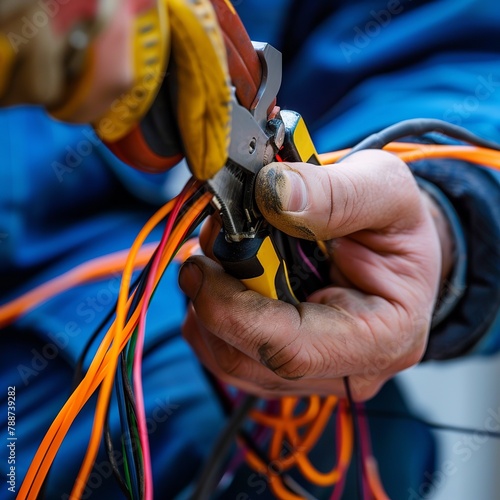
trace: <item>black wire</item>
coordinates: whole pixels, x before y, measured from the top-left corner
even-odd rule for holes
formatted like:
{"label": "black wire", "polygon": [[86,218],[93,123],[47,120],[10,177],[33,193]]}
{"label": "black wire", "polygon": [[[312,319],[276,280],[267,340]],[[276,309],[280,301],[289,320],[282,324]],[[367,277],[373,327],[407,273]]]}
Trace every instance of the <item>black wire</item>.
{"label": "black wire", "polygon": [[356,451],[356,466],[357,488],[357,495],[359,499],[364,499],[363,469],[363,467],[360,432],[357,408],[353,399],[348,377],[344,377],[343,380],[347,399],[351,413],[354,432],[354,447]]}
{"label": "black wire", "polygon": [[342,157],[340,161],[357,152],[367,149],[381,149],[392,142],[405,137],[414,136],[421,136],[433,132],[437,132],[452,138],[478,146],[495,150],[500,150],[500,144],[496,142],[484,139],[464,128],[438,119],[429,119],[420,118],[402,121],[386,128],[381,131],[371,135],[360,142],[350,150],[350,152]]}
{"label": "black wire", "polygon": [[139,482],[138,486],[139,492],[139,498],[144,498],[144,477],[143,462],[139,453],[140,443],[136,442],[137,446],[133,446],[132,439],[138,439],[131,431],[133,426],[137,421],[137,408],[132,386],[127,371],[125,354],[122,350],[121,357],[121,372],[119,375],[122,379],[124,391],[125,403],[128,410],[126,416],[131,438],[130,442],[125,444],[131,447],[131,451],[133,458],[133,464],[135,468],[135,472]]}
{"label": "black wire", "polygon": [[[117,389],[117,397],[125,397],[125,406],[128,410],[125,417],[129,430],[132,424],[131,418],[136,418],[137,413],[135,401],[132,388],[126,372],[126,362],[124,350],[120,355],[119,371],[118,376],[121,376],[124,393],[122,396]],[[137,307],[145,291],[148,276],[157,251],[155,250],[145,267],[143,269],[131,288],[136,290],[130,307],[127,313],[126,322],[129,321],[134,311]],[[126,483],[119,468],[113,467],[113,462],[110,458],[115,456],[116,452],[110,432],[110,427],[107,423],[105,430],[105,440],[107,456],[112,466],[113,473],[119,484]],[[143,485],[144,481],[144,475],[141,466],[141,461],[138,452],[137,447],[128,442],[125,446],[131,446],[130,455],[134,459],[132,465],[135,469],[136,475],[139,480],[139,493],[142,497],[144,489]],[[133,434],[129,431],[130,436]]]}
{"label": "black wire", "polygon": [[435,423],[414,415],[408,413],[386,410],[364,409],[357,410],[358,411],[371,417],[378,418],[409,420],[422,424],[431,429],[468,434],[474,434],[500,439],[500,432],[490,431],[482,429],[448,425],[439,423]]}
{"label": "black wire", "polygon": [[[104,328],[110,321],[114,314],[117,306],[117,300],[89,338],[86,343],[82,352],[77,360],[74,371],[72,386],[72,393],[83,379],[83,367],[85,359],[92,345]],[[46,490],[50,473],[52,469],[52,466],[48,471],[39,493],[38,498],[41,499],[45,498]],[[116,476],[115,473],[115,469],[112,470],[120,486],[120,488],[123,483],[121,475]],[[113,467],[114,457],[108,454],[108,458],[112,467]],[[132,286],[133,289],[136,286],[140,276],[139,276]]]}
{"label": "black wire", "polygon": [[[113,475],[118,484],[122,490],[126,494],[127,498],[131,498],[131,494],[128,489],[126,482],[118,465],[115,459],[116,453],[111,434],[109,419],[110,418],[108,405],[107,416],[104,431],[104,439],[106,454],[112,469]],[[134,281],[131,287],[132,290],[136,290],[132,304],[133,305],[139,293],[144,289],[141,285],[146,279],[148,272],[151,267],[152,259],[150,259],[139,275]],[[134,310],[131,308],[127,315],[126,322],[130,319],[131,312],[129,312]],[[117,303],[115,303],[114,310],[116,310]]]}
{"label": "black wire", "polygon": [[[255,442],[250,434],[244,429],[240,429],[237,434],[244,446],[255,454],[261,461],[267,465],[269,470],[282,477],[284,483],[292,492],[309,500],[315,500],[313,496],[302,488],[291,476],[273,468],[268,456]],[[209,371],[203,367],[203,370],[226,416],[230,416],[233,409],[233,402],[221,387],[216,377]]]}
{"label": "black wire", "polygon": [[111,320],[116,310],[117,302],[115,302],[111,309],[103,319],[89,339],[87,341],[82,352],[79,357],[75,366],[73,378],[72,388],[73,392],[79,384],[83,378],[83,367],[85,359],[93,343],[97,338],[104,328]]}
{"label": "black wire", "polygon": [[221,469],[231,446],[243,422],[258,400],[255,396],[249,395],[244,400],[240,406],[235,409],[226,427],[219,437],[208,459],[206,459],[204,467],[197,483],[193,494],[190,500],[206,500],[215,489],[220,479]]}
{"label": "black wire", "polygon": [[[116,454],[115,456],[112,440],[109,423],[109,414],[105,421],[104,434],[105,446],[107,453],[108,459],[113,471],[113,475],[125,497],[128,500],[132,500],[132,496],[121,474],[118,462],[116,460]],[[112,452],[108,452],[109,449]],[[109,413],[109,407],[108,410]]]}
{"label": "black wire", "polygon": [[[133,425],[132,419],[137,420],[137,412],[136,403],[132,386],[127,373],[125,351],[121,352],[121,369],[119,375],[121,378],[124,391],[125,403],[128,409],[126,417],[129,430]],[[156,249],[141,274],[137,283],[137,287],[129,309],[126,321],[128,321],[133,313],[136,309],[145,292],[149,274],[158,249]],[[136,474],[139,481],[139,490],[141,499],[144,495],[144,488],[145,480],[144,476],[143,463],[140,456],[138,446],[132,446],[131,451],[134,463],[130,465],[135,467]],[[190,197],[181,209],[178,218],[180,219],[185,212],[189,209],[190,205],[205,192],[201,189]],[[208,207],[196,218],[188,232],[188,237],[203,219],[209,215],[212,207]],[[111,440],[107,440],[109,445],[108,454],[114,454],[114,448]],[[128,447],[132,443],[126,443]]]}

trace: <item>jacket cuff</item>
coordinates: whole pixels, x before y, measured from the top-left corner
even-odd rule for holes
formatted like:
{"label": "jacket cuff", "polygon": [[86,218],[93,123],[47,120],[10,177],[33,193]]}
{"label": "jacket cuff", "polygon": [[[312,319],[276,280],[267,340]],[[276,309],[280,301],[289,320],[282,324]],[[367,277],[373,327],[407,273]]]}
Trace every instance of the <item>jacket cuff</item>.
{"label": "jacket cuff", "polygon": [[450,277],[443,287],[434,313],[428,345],[423,360],[454,358],[468,353],[476,346],[492,327],[500,307],[500,178],[493,171],[458,161],[444,160],[418,162],[410,166],[421,187],[431,195],[441,207],[448,219],[455,238],[456,250],[456,259],[454,268]]}

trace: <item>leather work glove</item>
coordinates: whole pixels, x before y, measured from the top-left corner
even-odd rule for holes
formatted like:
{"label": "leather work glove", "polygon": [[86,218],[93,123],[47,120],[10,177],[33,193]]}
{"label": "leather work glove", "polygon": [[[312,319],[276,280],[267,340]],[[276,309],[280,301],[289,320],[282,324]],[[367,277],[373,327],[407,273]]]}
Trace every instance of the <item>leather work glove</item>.
{"label": "leather work glove", "polygon": [[[200,179],[210,178],[223,166],[227,156],[230,129],[231,93],[224,40],[214,8],[208,0],[39,0],[2,0],[0,7],[0,106],[20,104],[42,104],[54,118],[69,122],[92,123],[98,134],[119,157],[134,167],[152,171],[167,170],[185,156],[194,175]],[[223,9],[223,16],[236,15],[230,2],[213,2]]]}
{"label": "leather work glove", "polygon": [[152,172],[166,171],[185,157],[194,176],[201,180],[209,179],[225,165],[229,143],[231,107],[231,94],[230,85],[234,85],[236,97],[243,106],[250,108],[257,95],[262,79],[262,70],[259,58],[240,19],[229,0],[167,0],[171,33],[171,56],[162,87],[148,113],[126,136],[115,140],[104,132],[108,124],[102,120],[97,131],[105,138],[110,149],[121,159],[133,167]]}

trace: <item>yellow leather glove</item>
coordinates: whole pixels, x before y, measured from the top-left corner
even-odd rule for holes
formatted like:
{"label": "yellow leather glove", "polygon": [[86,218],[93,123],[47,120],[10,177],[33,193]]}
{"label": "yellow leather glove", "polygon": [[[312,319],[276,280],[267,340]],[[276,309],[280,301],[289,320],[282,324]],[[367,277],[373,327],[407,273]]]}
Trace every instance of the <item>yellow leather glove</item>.
{"label": "yellow leather glove", "polygon": [[[201,179],[209,178],[223,166],[227,155],[230,120],[230,84],[223,38],[210,0],[73,0],[63,3],[56,0],[0,0],[0,106],[27,103],[44,105],[54,117],[65,121],[92,123],[102,139],[112,147],[128,140],[129,148],[141,150],[137,140],[137,126],[153,104],[162,84],[168,65],[175,66],[176,107],[173,118],[176,123],[165,128],[179,128],[183,152],[195,176]],[[134,158],[124,158],[135,167]],[[152,170],[161,170],[166,168],[153,165]]]}

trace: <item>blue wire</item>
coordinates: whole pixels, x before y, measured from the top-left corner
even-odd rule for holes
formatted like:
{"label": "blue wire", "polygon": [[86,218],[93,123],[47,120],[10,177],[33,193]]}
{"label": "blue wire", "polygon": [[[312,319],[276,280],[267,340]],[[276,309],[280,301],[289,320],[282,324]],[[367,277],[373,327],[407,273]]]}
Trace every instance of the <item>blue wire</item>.
{"label": "blue wire", "polygon": [[140,498],[139,484],[132,447],[133,442],[128,423],[126,404],[124,394],[123,380],[121,376],[122,364],[121,355],[118,360],[117,375],[115,379],[116,383],[116,391],[120,420],[121,428],[123,431],[123,436],[125,441],[124,445],[128,466],[128,471],[130,476],[131,484],[133,491],[133,498]]}

